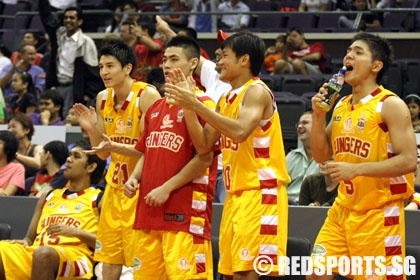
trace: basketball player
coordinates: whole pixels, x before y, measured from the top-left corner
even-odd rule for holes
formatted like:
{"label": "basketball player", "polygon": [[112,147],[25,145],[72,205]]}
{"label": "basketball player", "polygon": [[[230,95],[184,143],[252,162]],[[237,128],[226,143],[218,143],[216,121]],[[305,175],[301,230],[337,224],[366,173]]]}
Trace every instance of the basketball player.
{"label": "basketball player", "polygon": [[[388,41],[375,35],[367,33],[359,33],[354,36],[342,63],[347,67],[344,81],[353,87],[352,94],[341,98],[334,109],[330,123],[326,126],[326,112],[316,105],[324,99],[325,90],[324,86],[312,99],[313,117],[311,144],[313,155],[317,162],[325,162],[333,155],[335,161],[326,163],[325,168],[334,181],[340,181],[338,195],[316,240],[312,253],[313,257],[370,256],[383,258],[385,270],[381,272],[377,264],[363,263],[362,269],[359,275],[352,275],[356,279],[406,279],[401,273],[387,278],[386,273],[396,269],[395,264],[390,262],[393,256],[405,257],[404,199],[409,197],[413,192],[412,173],[416,170],[417,158],[416,142],[409,111],[405,103],[394,93],[380,86],[381,79],[392,62],[393,54],[392,48]],[[309,279],[333,279],[335,275],[312,275]],[[339,268],[334,266],[331,271],[338,274]]]}
{"label": "basketball player", "polygon": [[92,279],[93,253],[98,225],[99,208],[102,196],[101,190],[93,187],[102,177],[106,161],[101,160],[95,155],[86,155],[83,151],[90,148],[89,142],[79,142],[70,152],[64,172],[64,177],[68,179],[70,184],[68,188],[58,189],[42,194],[36,206],[27,234],[23,240],[0,241],[0,279]]}
{"label": "basketball player", "polygon": [[100,62],[99,60],[100,75],[105,85],[106,89],[98,94],[96,104],[96,113],[94,108],[87,108],[81,104],[74,104],[74,110],[81,127],[88,132],[92,146],[98,146],[104,138],[112,141],[112,145],[97,152],[99,157],[104,159],[111,155],[110,165],[106,177],[107,184],[104,196],[104,210],[100,219],[95,254],[95,260],[103,263],[103,280],[115,280],[119,279],[122,271],[122,265],[133,266],[132,248],[133,228],[136,200],[127,198],[123,193],[123,185],[127,180],[135,166],[138,158],[133,148],[141,133],[143,125],[144,114],[152,103],[161,98],[159,92],[152,86],[146,83],[133,81],[130,76],[137,59],[131,47],[119,42],[105,47],[99,51]]}
{"label": "basketball player", "polygon": [[[273,94],[265,84],[257,77],[264,59],[265,46],[261,38],[246,32],[238,32],[225,40],[221,45],[223,55],[217,66],[221,67],[220,80],[231,82],[232,89],[220,98],[216,112],[207,108],[197,101],[191,90],[168,84],[164,87],[176,104],[184,108],[187,124],[193,127],[189,130],[195,147],[200,153],[209,150],[222,133],[221,143],[224,181],[228,193],[224,204],[219,243],[220,252],[219,273],[223,274],[225,279],[259,279],[259,275],[254,270],[254,259],[259,256],[271,258],[274,267],[269,267],[274,275],[282,274],[277,266],[277,257],[286,255],[288,207],[287,194],[285,184],[290,181],[287,171],[280,122]],[[199,124],[196,115],[189,112],[195,111],[206,123],[203,129]]]}
{"label": "basketball player", "polygon": [[[145,116],[145,128],[136,146],[137,150],[142,153],[134,171],[125,185],[124,193],[130,198],[139,192],[135,223],[134,274],[134,279],[213,279],[213,272],[211,242],[211,220],[212,206],[217,168],[217,158],[213,158],[213,151],[197,154],[189,136],[189,130],[184,119],[184,110],[172,104],[167,97],[153,104]],[[194,39],[184,36],[177,36],[168,42],[163,59],[163,68],[166,78],[171,78],[174,72],[181,72],[186,76],[192,79],[192,74],[198,63],[200,54],[198,44]],[[193,87],[195,98],[210,108],[215,109],[215,103],[201,91]],[[212,164],[211,173],[206,169]],[[141,186],[138,190],[138,181]]]}

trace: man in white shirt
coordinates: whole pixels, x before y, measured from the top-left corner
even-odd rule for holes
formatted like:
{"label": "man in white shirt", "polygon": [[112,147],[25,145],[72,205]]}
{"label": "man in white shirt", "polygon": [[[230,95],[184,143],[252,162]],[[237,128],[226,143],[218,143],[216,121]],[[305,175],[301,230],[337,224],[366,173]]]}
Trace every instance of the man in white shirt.
{"label": "man in white shirt", "polygon": [[221,3],[218,7],[218,12],[223,13],[235,13],[233,14],[229,14],[219,15],[218,27],[222,29],[236,30],[241,28],[245,28],[249,25],[250,15],[248,14],[241,14],[244,13],[250,12],[250,8],[246,4],[241,1],[237,0],[231,0]]}

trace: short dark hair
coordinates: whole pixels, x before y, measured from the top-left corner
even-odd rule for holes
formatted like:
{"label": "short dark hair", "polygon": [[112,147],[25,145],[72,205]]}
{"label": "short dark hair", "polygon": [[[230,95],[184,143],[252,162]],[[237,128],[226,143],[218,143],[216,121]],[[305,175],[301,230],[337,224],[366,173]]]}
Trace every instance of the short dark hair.
{"label": "short dark hair", "polygon": [[375,60],[383,62],[383,68],[379,72],[376,79],[376,83],[380,83],[383,76],[387,71],[392,63],[394,58],[394,52],[392,46],[388,40],[379,36],[370,33],[362,32],[358,32],[353,38],[351,42],[352,43],[359,40],[364,42],[368,45],[369,49],[372,54],[372,60],[375,61]]}
{"label": "short dark hair", "polygon": [[43,146],[43,148],[45,152],[49,152],[52,156],[54,161],[60,166],[61,166],[65,163],[68,156],[68,150],[67,145],[63,142],[58,140],[54,140],[54,141],[49,142]]}
{"label": "short dark hair", "polygon": [[26,114],[21,112],[19,112],[9,116],[8,122],[11,122],[9,121],[14,120],[18,122],[22,125],[23,129],[27,129],[28,130],[28,134],[26,135],[28,139],[28,140],[32,140],[32,136],[33,136],[35,131],[32,119]]}
{"label": "short dark hair", "polygon": [[81,8],[80,7],[72,6],[71,7],[67,7],[64,11],[64,15],[67,11],[76,11],[77,13],[77,19],[80,20],[80,19],[83,20],[83,12]]}
{"label": "short dark hair", "polygon": [[257,76],[261,69],[265,56],[265,43],[261,38],[254,34],[245,31],[241,31],[230,36],[221,44],[221,50],[229,46],[235,54],[237,58],[238,58],[246,54],[248,54],[250,58],[250,70],[253,76]]}
{"label": "short dark hair", "polygon": [[6,155],[7,159],[8,164],[9,163],[15,159],[19,144],[19,142],[15,135],[12,132],[8,131],[0,131],[0,141],[3,141],[3,151]]}
{"label": "short dark hair", "polygon": [[59,115],[62,120],[62,113],[64,101],[63,97],[61,96],[57,90],[53,90],[51,89],[45,91],[40,95],[39,100],[47,100],[51,99],[54,105],[56,106],[60,106]]}
{"label": "short dark hair", "polygon": [[190,37],[186,36],[175,36],[168,42],[166,47],[178,47],[182,48],[184,53],[188,59],[196,58],[200,59],[200,48],[198,42],[194,39]]}
{"label": "short dark hair", "polygon": [[139,26],[140,25],[142,29],[143,30],[147,30],[149,35],[149,36],[153,37],[155,35],[156,31],[156,29],[155,24],[148,22],[140,22]]}
{"label": "short dark hair", "polygon": [[126,65],[130,64],[132,65],[132,69],[130,73],[131,74],[134,69],[137,62],[137,58],[135,53],[134,52],[133,48],[130,47],[126,44],[122,42],[115,42],[115,43],[104,46],[103,48],[99,50],[98,57],[110,55],[108,56],[114,56],[120,63],[122,67],[125,67]]}
{"label": "short dark hair", "polygon": [[26,47],[29,46],[33,47],[36,51],[36,46],[33,45],[28,43],[22,43],[18,48],[18,53],[22,54],[26,52]]}
{"label": "short dark hair", "polygon": [[[97,163],[96,164],[96,169],[92,173],[90,177],[91,182],[92,186],[100,182],[101,178],[103,177],[104,171],[106,164],[106,160],[104,160],[100,159],[97,155],[93,154],[92,155],[88,154],[87,155],[87,164]],[[75,143],[74,147],[80,147],[84,150],[91,150],[91,146],[88,140],[82,139],[84,140],[80,140]]]}

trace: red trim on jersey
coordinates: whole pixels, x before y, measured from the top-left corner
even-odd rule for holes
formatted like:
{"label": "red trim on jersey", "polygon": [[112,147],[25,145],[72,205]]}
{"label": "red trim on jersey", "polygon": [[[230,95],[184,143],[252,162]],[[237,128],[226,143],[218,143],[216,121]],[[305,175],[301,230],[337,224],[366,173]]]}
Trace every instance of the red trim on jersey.
{"label": "red trim on jersey", "polygon": [[265,204],[277,205],[277,195],[267,194],[262,194],[262,202],[260,203]]}
{"label": "red trim on jersey", "polygon": [[95,200],[93,201],[92,202],[92,208],[97,208],[97,201]]}
{"label": "red trim on jersey", "polygon": [[391,247],[386,247],[385,250],[385,254],[386,256],[401,255],[402,253],[401,246],[389,246]]}
{"label": "red trim on jersey", "polygon": [[256,158],[269,158],[269,149],[268,147],[266,148],[254,148],[254,154]]}
{"label": "red trim on jersey", "polygon": [[385,217],[384,224],[384,226],[389,226],[398,225],[399,223],[399,216],[392,216],[388,217]]}
{"label": "red trim on jersey", "polygon": [[386,132],[384,133],[388,132],[388,128],[386,124],[382,122],[383,123],[379,123],[378,125],[382,131]]}
{"label": "red trim on jersey", "polygon": [[404,279],[403,275],[387,275],[387,278],[385,279],[390,280],[402,280]]}
{"label": "red trim on jersey", "polygon": [[103,99],[101,102],[100,110],[103,110],[105,107],[106,99]]}
{"label": "red trim on jersey", "polygon": [[62,268],[60,273],[60,277],[64,277],[65,275],[68,262],[66,261],[64,261],[62,265]]}
{"label": "red trim on jersey", "polygon": [[80,268],[76,260],[74,263],[73,261],[74,268],[75,266],[75,271],[74,276],[79,276],[81,275]]}
{"label": "red trim on jersey", "polygon": [[262,127],[260,128],[264,131],[267,131],[271,126],[272,125],[271,121],[269,121]]}
{"label": "red trim on jersey", "polygon": [[203,103],[206,101],[211,101],[215,102],[214,101],[210,96],[206,95],[201,95],[203,96],[197,96],[197,99]]}
{"label": "red trim on jersey", "polygon": [[233,94],[235,95],[230,96],[226,99],[227,103],[233,104],[232,103],[234,102],[238,95],[237,94]]}
{"label": "red trim on jersey", "polygon": [[206,270],[206,264],[204,263],[196,263],[196,267],[197,273],[204,273]]}
{"label": "red trim on jersey", "polygon": [[277,235],[277,225],[267,225],[261,224],[260,230],[260,234],[265,235]]}
{"label": "red trim on jersey", "polygon": [[193,235],[193,244],[204,244],[204,240],[205,240],[204,238],[199,236]]}
{"label": "red trim on jersey", "polygon": [[390,187],[391,194],[393,195],[405,193],[407,190],[407,184],[405,183],[400,183],[398,184],[391,184]]}
{"label": "red trim on jersey", "polygon": [[270,188],[277,187],[277,180],[275,177],[274,179],[264,180],[260,180],[260,186],[261,190],[263,188]]}
{"label": "red trim on jersey", "polygon": [[[373,96],[375,96],[381,92],[382,92],[381,88],[379,86],[378,88],[374,90],[371,94]],[[381,101],[385,99],[387,97],[384,97]]]}
{"label": "red trim on jersey", "polygon": [[272,264],[275,265],[279,264],[278,263],[278,259],[277,255],[273,254],[261,254],[258,256],[264,256],[270,258],[272,260]]}

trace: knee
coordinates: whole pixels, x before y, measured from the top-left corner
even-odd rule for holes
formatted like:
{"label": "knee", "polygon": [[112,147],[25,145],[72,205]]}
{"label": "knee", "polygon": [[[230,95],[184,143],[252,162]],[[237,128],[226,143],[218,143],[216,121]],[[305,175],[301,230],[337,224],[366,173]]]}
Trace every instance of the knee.
{"label": "knee", "polygon": [[282,59],[278,59],[280,60],[275,61],[274,66],[274,73],[276,74],[280,74],[288,72],[286,71],[288,67],[288,63],[284,60]]}
{"label": "knee", "polygon": [[50,265],[56,262],[59,262],[57,261],[59,258],[57,253],[53,248],[46,246],[41,246],[37,248],[36,248],[33,253],[33,263],[37,263],[38,265],[44,263],[48,265]]}

